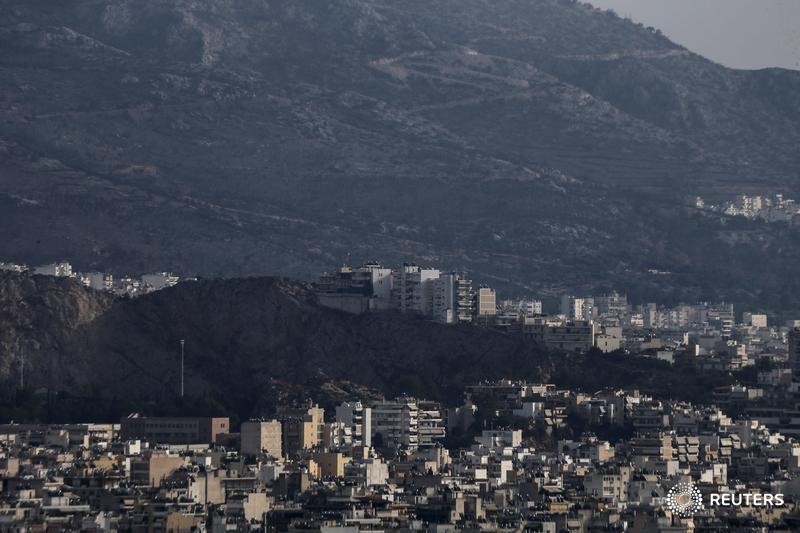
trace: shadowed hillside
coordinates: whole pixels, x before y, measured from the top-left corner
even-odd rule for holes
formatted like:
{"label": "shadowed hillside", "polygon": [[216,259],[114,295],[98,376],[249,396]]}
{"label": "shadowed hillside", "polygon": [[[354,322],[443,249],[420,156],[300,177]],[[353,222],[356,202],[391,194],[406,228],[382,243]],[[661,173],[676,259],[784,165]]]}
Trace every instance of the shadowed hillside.
{"label": "shadowed hillside", "polygon": [[[314,295],[305,285],[278,278],[257,278],[188,282],[135,299],[116,299],[83,287],[71,280],[0,272],[0,384],[0,416],[28,419],[115,419],[127,411],[224,413],[242,418],[270,414],[278,403],[311,398],[329,406],[350,397],[363,399],[408,393],[454,405],[460,403],[465,386],[487,379],[509,378],[548,381],[590,392],[607,386],[636,387],[656,395],[704,401],[713,384],[729,379],[721,375],[696,372],[690,364],[674,368],[640,358],[592,353],[580,357],[550,353],[517,337],[471,326],[445,326],[405,315],[382,313],[353,316],[317,306]],[[186,399],[180,400],[180,338],[186,341],[185,373]],[[25,388],[19,388],[19,353],[24,353]]]}

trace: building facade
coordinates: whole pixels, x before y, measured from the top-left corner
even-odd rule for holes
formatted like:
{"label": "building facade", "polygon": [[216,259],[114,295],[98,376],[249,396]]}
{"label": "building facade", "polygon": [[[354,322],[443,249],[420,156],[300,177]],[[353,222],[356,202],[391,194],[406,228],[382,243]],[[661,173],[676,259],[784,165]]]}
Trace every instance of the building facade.
{"label": "building facade", "polygon": [[133,440],[137,439],[168,444],[187,444],[214,443],[218,435],[230,433],[229,419],[225,417],[144,417],[137,414],[133,414],[121,420],[121,435],[124,439]]}
{"label": "building facade", "polygon": [[282,427],[280,422],[276,420],[265,421],[263,420],[252,420],[242,423],[241,430],[241,445],[240,449],[242,454],[250,456],[264,454],[277,458],[282,457]]}

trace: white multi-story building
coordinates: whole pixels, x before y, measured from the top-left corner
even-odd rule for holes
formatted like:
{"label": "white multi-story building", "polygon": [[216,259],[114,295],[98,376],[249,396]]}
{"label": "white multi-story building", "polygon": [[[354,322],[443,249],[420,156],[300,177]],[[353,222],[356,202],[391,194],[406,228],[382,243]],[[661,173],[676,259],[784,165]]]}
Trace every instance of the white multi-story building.
{"label": "white multi-story building", "polygon": [[346,402],[336,407],[336,421],[344,424],[349,430],[352,440],[352,445],[370,447],[372,444],[371,440],[372,434],[372,409],[363,406],[361,402]]}
{"label": "white multi-story building", "polygon": [[347,482],[362,486],[382,486],[386,484],[389,478],[389,465],[378,458],[371,457],[362,461],[353,461],[345,465],[345,479]]}
{"label": "white multi-story building", "polygon": [[454,272],[442,274],[434,281],[433,290],[433,318],[438,321],[447,324],[472,321],[473,301],[474,296],[471,281],[460,274]]}
{"label": "white multi-story building", "polygon": [[112,291],[114,288],[114,284],[113,275],[111,274],[100,272],[92,272],[84,275],[84,281],[87,286],[93,289],[103,291]]}
{"label": "white multi-story building", "polygon": [[180,278],[168,272],[160,272],[151,274],[143,275],[141,279],[142,283],[154,290],[159,290],[176,285]]}
{"label": "white multi-story building", "polygon": [[522,445],[522,430],[483,430],[481,435],[475,437],[476,443],[487,448],[507,448],[505,447],[516,448]]}
{"label": "white multi-story building", "polygon": [[567,320],[576,321],[584,320],[583,314],[584,308],[584,300],[585,299],[569,295],[563,295],[561,299],[560,312]]}
{"label": "white multi-story building", "polygon": [[418,425],[418,443],[421,448],[429,447],[434,445],[446,436],[445,422],[442,415],[441,405],[438,402],[423,400],[418,401],[418,414],[419,418]]}
{"label": "white multi-story building", "polygon": [[595,301],[593,297],[584,297],[582,307],[582,320],[588,321],[592,321],[598,319],[598,314],[597,309],[595,305]]}
{"label": "white multi-story building", "polygon": [[396,448],[403,447],[414,450],[433,446],[446,436],[445,423],[443,419],[441,407],[438,402],[417,399],[404,396],[391,401],[379,402],[372,407],[372,422],[373,442],[377,440],[382,441],[382,446],[386,448]]}
{"label": "white multi-story building", "polygon": [[67,262],[59,262],[61,263],[56,263],[35,267],[34,274],[61,277],[73,277],[73,272],[71,264]]}
{"label": "white multi-story building", "polygon": [[419,409],[416,399],[408,397],[400,397],[394,400],[378,402],[372,406],[372,445],[388,448],[405,448],[415,450],[419,445]]}
{"label": "white multi-story building", "polygon": [[626,295],[614,291],[595,298],[595,302],[598,316],[609,316],[622,317],[627,314],[628,306]]}
{"label": "white multi-story building", "polygon": [[335,273],[324,273],[320,278],[317,284],[317,290],[318,300],[321,305],[348,312],[357,314],[372,310],[386,310],[392,308],[392,269],[383,268],[379,263],[368,263],[360,267],[352,268],[344,264]]}
{"label": "white multi-story building", "polygon": [[12,263],[8,263],[0,262],[0,271],[8,271],[17,272],[21,273],[27,270],[27,266],[19,264]]}
{"label": "white multi-story building", "polygon": [[438,279],[434,281],[433,304],[433,317],[436,321],[448,324],[456,323],[457,317],[457,308],[456,283],[457,275],[453,273],[446,273],[441,275]]}
{"label": "white multi-story building", "polygon": [[644,306],[642,313],[645,327],[653,328],[656,327],[660,327],[659,320],[659,315],[656,303],[649,303]]}
{"label": "white multi-story building", "polygon": [[417,313],[427,317],[434,317],[434,304],[435,280],[439,279],[441,273],[436,269],[424,269],[414,264],[404,264],[402,270],[393,273],[391,292],[395,307],[402,312]]}
{"label": "white multi-story building", "polygon": [[388,305],[391,299],[393,275],[392,277],[392,269],[386,268],[377,263],[367,263],[357,270],[367,277],[371,283],[372,289],[372,296]]}
{"label": "white multi-story building", "polygon": [[519,308],[522,315],[527,316],[534,316],[543,314],[543,308],[541,300],[521,300],[520,303]]}

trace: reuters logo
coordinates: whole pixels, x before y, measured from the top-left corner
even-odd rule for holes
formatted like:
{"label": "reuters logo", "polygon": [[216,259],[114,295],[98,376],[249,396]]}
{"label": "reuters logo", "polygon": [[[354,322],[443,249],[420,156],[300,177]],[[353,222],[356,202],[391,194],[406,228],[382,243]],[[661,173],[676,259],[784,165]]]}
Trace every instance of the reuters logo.
{"label": "reuters logo", "polygon": [[687,482],[685,483],[679,483],[673,486],[668,492],[666,498],[666,506],[674,513],[682,517],[688,517],[704,509],[704,506],[701,491],[691,483]]}

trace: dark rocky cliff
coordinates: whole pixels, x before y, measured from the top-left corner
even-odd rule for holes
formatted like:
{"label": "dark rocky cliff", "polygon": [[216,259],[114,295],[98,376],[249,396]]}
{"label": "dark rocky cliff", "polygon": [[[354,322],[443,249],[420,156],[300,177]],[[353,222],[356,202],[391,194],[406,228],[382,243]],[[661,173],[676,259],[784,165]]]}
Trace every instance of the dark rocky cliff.
{"label": "dark rocky cliff", "polygon": [[[215,412],[240,417],[269,414],[279,402],[311,398],[329,405],[349,397],[363,399],[407,393],[458,405],[465,386],[487,379],[511,378],[550,381],[590,392],[606,386],[642,388],[659,396],[703,401],[723,376],[698,372],[690,366],[671,367],[639,358],[591,353],[581,357],[551,353],[518,337],[475,327],[444,326],[406,315],[379,313],[355,316],[319,307],[307,285],[279,278],[255,278],[188,282],[135,299],[117,299],[82,287],[72,280],[4,273],[0,277],[0,415],[34,419],[114,419],[130,409],[151,412]],[[180,339],[185,339],[186,399],[180,400]],[[38,411],[20,412],[19,404],[38,398],[47,403]],[[19,392],[19,349],[25,350],[25,389]]]}
{"label": "dark rocky cliff", "polygon": [[3,313],[0,317],[0,379],[11,386],[18,377],[18,348],[25,351],[26,386],[30,388],[46,388],[79,396],[96,395],[98,401],[115,399],[141,405],[175,401],[180,391],[180,338],[186,341],[186,389],[191,397],[208,396],[231,410],[268,411],[283,389],[300,388],[307,396],[318,397],[318,386],[360,385],[389,395],[404,392],[422,394],[441,399],[458,399],[464,383],[512,375],[538,377],[543,352],[504,335],[470,327],[446,327],[411,317],[392,314],[349,315],[316,306],[314,294],[301,284],[275,278],[259,278],[189,282],[136,299],[112,299],[105,294],[85,289],[70,280],[4,273],[0,281]]}
{"label": "dark rocky cliff", "polygon": [[113,301],[112,296],[85,288],[69,279],[40,276],[32,276],[0,271],[0,378],[5,382],[18,381],[20,377],[20,365],[24,363],[23,379],[27,378],[27,386],[53,386],[65,370],[61,356],[71,343],[72,337],[77,330],[90,324],[111,308]]}

